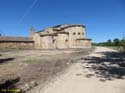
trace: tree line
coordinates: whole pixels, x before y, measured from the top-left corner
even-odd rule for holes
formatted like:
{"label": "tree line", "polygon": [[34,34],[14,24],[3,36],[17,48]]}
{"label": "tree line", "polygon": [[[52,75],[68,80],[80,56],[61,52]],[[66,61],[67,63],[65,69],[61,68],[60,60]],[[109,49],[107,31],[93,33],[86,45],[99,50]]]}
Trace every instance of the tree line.
{"label": "tree line", "polygon": [[95,46],[124,46],[125,48],[125,39],[114,38],[116,39],[112,40],[110,39],[105,42],[95,43],[92,44]]}

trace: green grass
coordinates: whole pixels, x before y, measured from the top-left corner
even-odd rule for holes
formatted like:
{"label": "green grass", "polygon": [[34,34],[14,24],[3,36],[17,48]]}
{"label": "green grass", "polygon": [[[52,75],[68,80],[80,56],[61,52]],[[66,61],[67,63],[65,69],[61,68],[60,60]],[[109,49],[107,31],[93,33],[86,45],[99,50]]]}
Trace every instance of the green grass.
{"label": "green grass", "polygon": [[33,58],[34,59],[28,59],[22,62],[29,64],[33,64],[37,62],[38,62],[38,60]]}

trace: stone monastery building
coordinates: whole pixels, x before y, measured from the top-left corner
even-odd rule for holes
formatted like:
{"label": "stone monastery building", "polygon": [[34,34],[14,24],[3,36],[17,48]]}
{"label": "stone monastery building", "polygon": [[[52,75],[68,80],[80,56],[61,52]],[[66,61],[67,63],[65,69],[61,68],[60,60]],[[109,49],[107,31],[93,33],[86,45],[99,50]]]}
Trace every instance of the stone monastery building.
{"label": "stone monastery building", "polygon": [[91,39],[87,39],[85,36],[86,32],[86,27],[83,25],[75,24],[77,25],[71,25],[66,24],[62,25],[59,25],[48,28],[45,29],[37,32],[36,33],[33,27],[30,28],[30,36],[28,37],[16,37],[4,36],[0,36],[0,48],[28,48],[45,49],[60,49],[77,48],[91,48]]}
{"label": "stone monastery building", "polygon": [[47,29],[36,32],[35,33],[33,28],[31,28],[30,33],[31,33],[31,37],[33,37],[35,48],[46,49],[54,49],[58,48],[56,49],[71,48],[90,48],[91,46],[91,39],[89,39],[85,38],[86,31],[86,27],[83,25],[71,25],[66,24],[62,25],[58,25],[53,27],[47,28]]}

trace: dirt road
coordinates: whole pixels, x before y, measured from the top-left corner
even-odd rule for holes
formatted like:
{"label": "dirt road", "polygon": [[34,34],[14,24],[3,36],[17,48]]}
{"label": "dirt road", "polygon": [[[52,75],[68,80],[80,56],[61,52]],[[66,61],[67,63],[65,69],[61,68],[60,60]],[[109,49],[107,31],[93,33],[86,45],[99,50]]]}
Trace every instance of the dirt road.
{"label": "dirt road", "polygon": [[[56,78],[53,83],[48,84],[45,88],[42,89],[40,86],[36,87],[33,91],[32,89],[32,93],[125,93],[125,79],[121,79],[107,80],[106,81],[101,78],[97,78],[96,76],[91,77],[91,74],[92,76],[94,72],[93,70],[89,71],[87,66],[88,66],[84,59],[85,57],[82,60],[82,58],[77,60],[77,62],[70,67],[67,71],[66,73],[61,76]],[[104,53],[109,52],[115,52],[114,50],[106,48],[100,47],[98,47],[93,53],[87,56],[88,57],[100,57],[100,58],[105,56]],[[87,73],[89,73],[89,76],[87,76]]]}

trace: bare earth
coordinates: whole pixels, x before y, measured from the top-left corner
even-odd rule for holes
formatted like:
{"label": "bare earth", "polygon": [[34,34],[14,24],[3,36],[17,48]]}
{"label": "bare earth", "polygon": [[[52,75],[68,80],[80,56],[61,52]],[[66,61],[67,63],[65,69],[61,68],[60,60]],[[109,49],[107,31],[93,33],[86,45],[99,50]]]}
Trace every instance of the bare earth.
{"label": "bare earth", "polygon": [[28,91],[31,89],[32,89],[40,84],[40,86],[45,85],[47,84],[44,84],[50,81],[50,80],[54,78],[58,75],[60,75],[68,69],[73,63],[73,59],[77,59],[78,56],[78,58],[81,56],[89,54],[92,50],[93,49],[71,49],[53,50],[49,50],[25,49],[0,49],[0,88],[0,93],[2,92],[1,90],[4,89],[11,89],[20,88],[23,93]]}
{"label": "bare earth", "polygon": [[[86,77],[86,73],[91,73],[91,74],[95,72],[91,70],[91,71],[86,68],[84,68],[88,65],[85,62],[85,60],[79,60],[81,59],[75,61],[78,61],[70,67],[66,72],[66,73],[62,75],[59,77],[58,77],[49,84],[45,86],[47,87],[41,88],[41,86],[39,86],[33,89],[32,92],[30,90],[30,93],[121,93],[125,93],[125,79],[117,79],[104,81],[100,81],[100,79],[96,77],[90,77],[92,78]],[[106,56],[102,53],[107,52],[115,52],[114,50],[106,48],[100,47],[98,47],[93,53],[87,56],[88,57],[101,57]]]}

